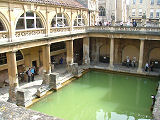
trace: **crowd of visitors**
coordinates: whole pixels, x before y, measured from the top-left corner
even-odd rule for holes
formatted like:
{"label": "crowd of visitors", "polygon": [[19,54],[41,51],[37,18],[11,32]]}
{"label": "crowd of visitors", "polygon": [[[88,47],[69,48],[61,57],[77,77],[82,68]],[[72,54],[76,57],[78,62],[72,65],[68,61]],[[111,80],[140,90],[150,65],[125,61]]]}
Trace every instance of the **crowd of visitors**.
{"label": "crowd of visitors", "polygon": [[147,61],[145,65],[145,70],[146,72],[151,71],[153,71],[154,63],[153,62],[149,65]]}
{"label": "crowd of visitors", "polygon": [[[99,23],[95,22],[95,26],[111,26],[112,25],[111,22],[107,21],[102,22],[102,21],[97,22]],[[119,26],[123,27],[124,26],[131,26],[131,22],[129,21],[128,21],[124,24],[122,20],[119,24]],[[137,23],[136,20],[133,20],[132,25],[133,27],[137,27]]]}
{"label": "crowd of visitors", "polygon": [[130,65],[132,67],[136,67],[136,57],[133,57],[131,61],[128,55],[127,57],[126,60],[126,65],[129,69]]}

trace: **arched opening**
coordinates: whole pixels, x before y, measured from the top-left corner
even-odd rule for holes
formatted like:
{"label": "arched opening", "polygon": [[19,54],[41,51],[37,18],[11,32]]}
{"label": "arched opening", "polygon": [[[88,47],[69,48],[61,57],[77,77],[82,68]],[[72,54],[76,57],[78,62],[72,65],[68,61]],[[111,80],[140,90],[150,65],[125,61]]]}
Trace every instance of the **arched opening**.
{"label": "arched opening", "polygon": [[16,61],[22,60],[23,58],[23,56],[20,50],[19,49],[16,53]]}
{"label": "arched opening", "polygon": [[65,27],[69,26],[68,21],[66,15],[62,14],[63,13],[59,13],[57,14],[56,14],[52,20],[51,25],[51,27]]}
{"label": "arched opening", "polygon": [[[127,57],[129,57],[130,60],[132,61],[134,59],[136,61],[136,64],[138,64],[138,59],[139,59],[139,49],[134,46],[131,45],[127,45],[126,47],[123,48],[123,50],[122,50],[122,64],[123,62],[126,62]],[[136,66],[137,66],[137,65]]]}
{"label": "arched opening", "polygon": [[43,28],[42,22],[39,16],[34,12],[29,11],[27,12],[26,12],[19,17],[21,18],[19,18],[17,23],[16,26],[16,30],[26,29],[30,29]]}
{"label": "arched opening", "polygon": [[152,61],[154,65],[154,68],[160,68],[160,53],[159,55],[160,48],[155,48],[151,50],[149,54],[149,59],[151,65]]}
{"label": "arched opening", "polygon": [[74,26],[85,26],[86,24],[83,16],[79,14],[74,21]]}
{"label": "arched opening", "polygon": [[3,23],[1,19],[0,20],[0,31],[5,31],[6,30]]}
{"label": "arched opening", "polygon": [[6,53],[0,53],[0,65],[7,64],[7,60]]}
{"label": "arched opening", "polygon": [[106,12],[104,7],[100,6],[99,9],[99,16],[106,16]]}

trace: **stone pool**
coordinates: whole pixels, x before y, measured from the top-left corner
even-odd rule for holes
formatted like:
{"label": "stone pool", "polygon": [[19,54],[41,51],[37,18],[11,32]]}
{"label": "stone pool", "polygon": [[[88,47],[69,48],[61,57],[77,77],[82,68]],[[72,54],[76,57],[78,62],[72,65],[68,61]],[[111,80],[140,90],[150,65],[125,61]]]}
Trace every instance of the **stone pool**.
{"label": "stone pool", "polygon": [[36,103],[29,108],[37,111],[61,118],[65,120],[147,120],[152,119],[152,114],[150,110],[152,103],[151,95],[156,95],[156,88],[158,84],[157,78],[138,77],[134,76],[125,75],[108,73],[95,71],[90,71],[82,76],[82,77],[74,81],[70,84],[48,96]]}

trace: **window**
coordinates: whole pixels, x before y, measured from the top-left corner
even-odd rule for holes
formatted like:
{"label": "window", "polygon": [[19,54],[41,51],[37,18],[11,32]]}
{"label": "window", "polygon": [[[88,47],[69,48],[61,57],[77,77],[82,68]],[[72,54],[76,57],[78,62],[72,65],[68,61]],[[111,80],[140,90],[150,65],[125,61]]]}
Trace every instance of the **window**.
{"label": "window", "polygon": [[55,15],[51,23],[51,26],[54,27],[64,27],[69,26],[66,16],[64,14],[58,13],[59,14]]}
{"label": "window", "polygon": [[136,0],[133,0],[133,4],[136,4]]}
{"label": "window", "polygon": [[140,3],[142,3],[142,0],[140,0]]}
{"label": "window", "polygon": [[153,9],[151,9],[150,12],[150,18],[153,18]]}
{"label": "window", "polygon": [[159,18],[160,16],[159,17],[160,11],[160,9],[156,10],[156,18]]}
{"label": "window", "polygon": [[1,20],[0,21],[0,31],[4,31],[5,29],[3,24]]}
{"label": "window", "polygon": [[83,17],[80,15],[78,15],[74,21],[74,26],[84,26],[85,25],[85,21]]}
{"label": "window", "polygon": [[132,9],[132,16],[135,16],[135,10],[137,9]]}
{"label": "window", "polygon": [[23,14],[22,14],[19,19],[16,25],[16,30],[25,29],[42,28],[43,27],[42,24],[40,17],[37,15],[35,14],[37,13],[31,12],[27,12]]}
{"label": "window", "polygon": [[142,9],[139,9],[139,16],[142,16]]}
{"label": "window", "polygon": [[106,12],[104,7],[100,6],[99,9],[99,16],[106,16]]}
{"label": "window", "polygon": [[151,0],[151,5],[155,4],[154,3],[154,0]]}
{"label": "window", "polygon": [[157,0],[157,4],[160,5],[160,0]]}

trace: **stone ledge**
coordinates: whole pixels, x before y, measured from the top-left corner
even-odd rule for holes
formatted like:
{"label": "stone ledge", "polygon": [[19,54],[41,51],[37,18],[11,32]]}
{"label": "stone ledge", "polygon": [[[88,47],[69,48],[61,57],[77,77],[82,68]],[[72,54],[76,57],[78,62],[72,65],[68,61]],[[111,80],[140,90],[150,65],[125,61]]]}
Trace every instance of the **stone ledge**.
{"label": "stone ledge", "polygon": [[39,112],[34,111],[23,107],[19,107],[14,104],[6,102],[0,101],[0,120],[64,120],[62,119],[61,119],[54,117],[44,114],[43,114]]}

